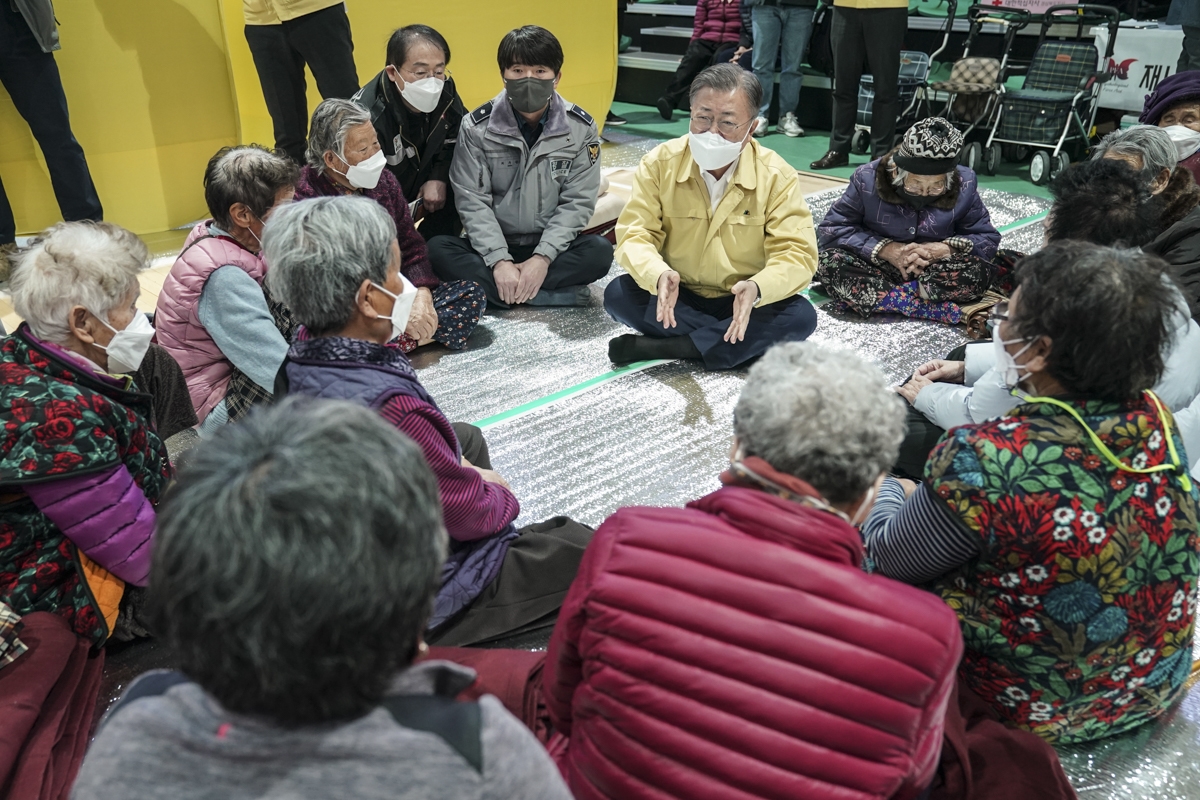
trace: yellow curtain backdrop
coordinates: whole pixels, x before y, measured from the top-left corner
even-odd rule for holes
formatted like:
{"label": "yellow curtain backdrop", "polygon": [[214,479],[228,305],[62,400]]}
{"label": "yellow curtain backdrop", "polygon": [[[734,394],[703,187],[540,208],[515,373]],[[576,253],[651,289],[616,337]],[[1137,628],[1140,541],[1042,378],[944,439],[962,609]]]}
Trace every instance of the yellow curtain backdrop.
{"label": "yellow curtain backdrop", "polygon": [[[244,35],[240,0],[60,0],[56,5],[63,49],[55,53],[70,107],[73,131],[83,146],[108,219],[142,234],[175,228],[206,215],[201,182],[205,162],[219,147],[240,142],[273,143],[272,129]],[[435,26],[447,37],[453,52],[451,68],[468,107],[494,96],[502,88],[495,59],[496,46],[505,32],[522,24],[539,24],[552,30],[562,41],[566,55],[560,92],[602,121],[611,100],[616,78],[616,21],[614,0],[531,0],[515,6],[488,0],[443,0],[427,4],[377,0],[348,0],[360,80],[366,82],[383,67],[386,40],[394,28],[417,21]],[[21,233],[37,232],[60,218],[42,154],[6,93],[0,90],[0,174]],[[314,106],[320,100],[310,76],[309,98]]]}

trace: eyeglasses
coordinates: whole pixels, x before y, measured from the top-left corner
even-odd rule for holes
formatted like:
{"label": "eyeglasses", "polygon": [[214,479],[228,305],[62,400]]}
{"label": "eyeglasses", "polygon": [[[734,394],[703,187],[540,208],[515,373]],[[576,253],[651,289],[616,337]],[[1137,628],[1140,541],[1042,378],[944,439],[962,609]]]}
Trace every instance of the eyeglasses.
{"label": "eyeglasses", "polygon": [[451,77],[450,69],[440,68],[430,71],[424,69],[416,71],[406,70],[400,67],[398,70],[407,80],[409,75],[415,81],[422,80],[429,77],[436,77],[440,79],[445,80]]}
{"label": "eyeglasses", "polygon": [[988,321],[992,327],[998,326],[1001,322],[1009,320],[1009,301],[1002,301],[992,307],[989,314]]}
{"label": "eyeglasses", "polygon": [[[731,120],[722,120],[717,123],[717,128],[720,133],[727,138],[737,136],[739,130],[754,120],[749,120],[740,124],[735,123]],[[713,117],[698,115],[690,117],[691,125],[696,133],[702,133],[710,131],[713,127],[714,121]]]}
{"label": "eyeglasses", "polygon": [[945,193],[947,187],[944,180],[938,184],[912,187],[905,184],[903,188],[909,195],[923,196],[937,196]]}

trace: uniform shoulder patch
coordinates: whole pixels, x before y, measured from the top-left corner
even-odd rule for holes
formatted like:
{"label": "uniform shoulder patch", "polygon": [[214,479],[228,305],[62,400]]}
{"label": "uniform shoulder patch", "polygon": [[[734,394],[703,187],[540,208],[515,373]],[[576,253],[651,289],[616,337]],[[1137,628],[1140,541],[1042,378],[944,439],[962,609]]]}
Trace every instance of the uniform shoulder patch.
{"label": "uniform shoulder patch", "polygon": [[489,117],[491,115],[493,108],[493,101],[488,101],[488,102],[474,110],[470,115],[470,119],[474,124],[478,124]]}
{"label": "uniform shoulder patch", "polygon": [[594,119],[584,110],[577,105],[572,104],[568,111],[570,113],[576,116],[588,125],[594,125]]}
{"label": "uniform shoulder patch", "polygon": [[592,166],[596,163],[600,156],[601,147],[599,142],[592,142],[587,144],[586,148],[590,163]]}

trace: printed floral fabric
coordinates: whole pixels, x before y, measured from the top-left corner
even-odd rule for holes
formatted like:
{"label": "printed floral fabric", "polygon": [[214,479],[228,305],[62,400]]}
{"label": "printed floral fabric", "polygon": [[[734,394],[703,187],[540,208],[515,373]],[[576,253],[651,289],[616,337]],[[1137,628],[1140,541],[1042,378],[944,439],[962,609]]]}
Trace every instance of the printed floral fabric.
{"label": "printed floral fabric", "polygon": [[[486,309],[486,293],[479,285],[471,281],[454,281],[441,284],[430,290],[438,318],[438,326],[433,339],[452,350],[460,350],[465,348],[467,341]],[[403,333],[397,340],[402,351],[407,354],[418,347],[418,341]]]}
{"label": "printed floral fabric", "polygon": [[[848,251],[830,247],[819,254],[816,276],[821,282],[824,292],[861,316],[867,317],[874,313],[897,313],[951,323],[958,323],[958,308],[950,309],[949,305],[958,306],[976,301],[986,292],[991,282],[992,268],[989,263],[970,255],[957,253],[930,266],[922,275],[912,281],[890,263],[873,264]],[[892,292],[898,286],[909,286],[899,294]]]}
{"label": "printed floral fabric", "polygon": [[21,616],[40,610],[62,615],[79,635],[101,645],[109,633],[79,572],[74,546],[20,489],[21,483],[85,474],[124,463],[145,495],[156,503],[170,479],[171,469],[165,447],[148,422],[150,396],[115,386],[52,353],[43,351],[27,338],[28,328],[24,325],[0,344],[0,419],[5,437],[0,455],[0,599]]}
{"label": "printed floral fabric", "polygon": [[[933,587],[960,616],[966,649],[960,673],[972,690],[991,704],[1007,723],[1033,731],[1052,742],[1073,743],[1121,733],[1159,716],[1180,696],[1190,671],[1198,568],[1196,489],[1185,489],[1186,460],[1181,440],[1174,438],[1184,470],[1141,474],[1120,470],[1100,454],[1078,421],[1059,408],[1044,403],[1019,405],[1009,416],[985,424],[954,429],[932,453],[925,472],[931,488],[966,527],[981,536],[982,556],[936,582]],[[1130,403],[1072,401],[1072,405],[1118,459],[1137,469],[1172,463],[1161,417],[1149,396]]]}

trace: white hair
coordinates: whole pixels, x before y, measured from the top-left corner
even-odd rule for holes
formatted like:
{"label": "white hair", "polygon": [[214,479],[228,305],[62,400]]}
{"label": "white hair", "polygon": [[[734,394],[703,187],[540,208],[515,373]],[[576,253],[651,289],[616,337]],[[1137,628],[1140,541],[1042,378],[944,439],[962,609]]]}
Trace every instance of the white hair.
{"label": "white hair", "polygon": [[881,474],[892,467],[905,434],[905,412],[901,399],[888,389],[887,381],[879,369],[850,350],[829,348],[810,342],[788,342],[774,346],[751,368],[735,410],[735,431],[745,455],[761,457],[774,468],[808,482],[832,503],[858,500]]}
{"label": "white hair", "polygon": [[364,279],[383,285],[391,260],[391,245],[396,239],[395,221],[376,201],[360,196],[340,196],[307,199],[284,206],[273,213],[265,225],[262,241],[266,261],[271,265],[265,280],[272,295],[286,304],[298,321],[315,334],[321,335],[344,328],[354,316],[356,298]]}
{"label": "white hair", "polygon": [[324,157],[326,152],[332,152],[344,161],[344,147],[349,131],[364,124],[372,123],[370,113],[364,108],[353,101],[337,98],[331,98],[321,102],[314,111],[309,128],[309,135],[306,157],[307,164],[323,174],[326,168]]}
{"label": "white hair", "polygon": [[149,266],[149,250],[135,234],[114,224],[102,222],[62,222],[50,228],[20,257],[12,274],[9,288],[15,310],[29,325],[34,335],[48,342],[63,344],[70,338],[69,316],[71,307],[82,306],[107,322],[109,312],[127,302],[129,295],[139,289],[138,273]]}
{"label": "white hair", "polygon": [[1174,170],[1178,161],[1177,151],[1168,133],[1164,130],[1155,126],[1145,125],[1135,125],[1125,129],[1119,129],[1107,135],[1094,147],[1092,160],[1101,159],[1108,155],[1119,157],[1134,157],[1142,163],[1142,173],[1145,180],[1150,184],[1165,170],[1169,172]]}

